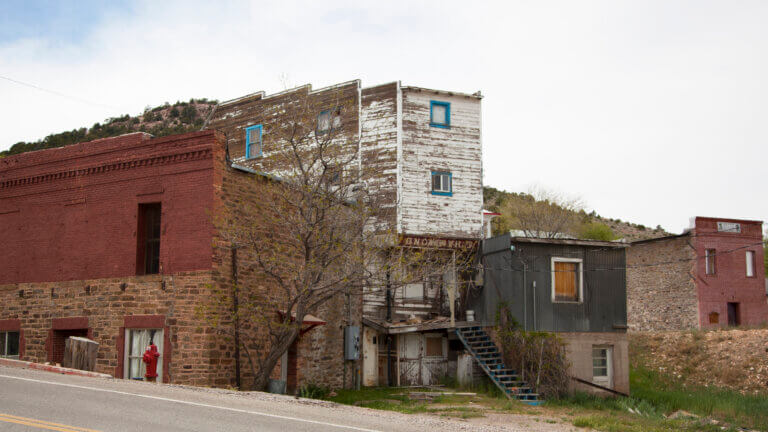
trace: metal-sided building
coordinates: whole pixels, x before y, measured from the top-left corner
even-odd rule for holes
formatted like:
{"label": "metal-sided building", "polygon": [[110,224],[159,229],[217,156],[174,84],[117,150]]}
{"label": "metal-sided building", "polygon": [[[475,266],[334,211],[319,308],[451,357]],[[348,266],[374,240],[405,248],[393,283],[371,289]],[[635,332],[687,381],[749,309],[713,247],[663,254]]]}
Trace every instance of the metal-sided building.
{"label": "metal-sided building", "polygon": [[[501,304],[505,304],[521,328],[530,331],[556,332],[565,342],[572,377],[625,393],[629,392],[629,374],[627,324],[625,252],[626,244],[614,242],[516,237],[506,234],[482,241],[481,259],[484,270],[483,285],[471,298],[467,308],[473,309],[477,320],[485,327],[495,326],[497,313]],[[574,379],[573,388],[588,391],[602,391]]]}

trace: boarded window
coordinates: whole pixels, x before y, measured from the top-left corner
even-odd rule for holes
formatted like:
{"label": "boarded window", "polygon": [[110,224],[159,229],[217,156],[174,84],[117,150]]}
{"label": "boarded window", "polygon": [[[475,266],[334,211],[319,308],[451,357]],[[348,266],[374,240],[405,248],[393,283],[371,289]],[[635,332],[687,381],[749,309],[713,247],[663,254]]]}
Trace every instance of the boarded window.
{"label": "boarded window", "polygon": [[406,284],[403,289],[404,295],[402,296],[406,299],[418,299],[423,300],[424,294],[424,283],[412,283],[410,284]]}
{"label": "boarded window", "polygon": [[719,313],[717,312],[710,312],[708,316],[710,325],[711,324],[718,324],[719,322]]}
{"label": "boarded window", "polygon": [[426,339],[426,356],[431,357],[443,357],[443,337],[431,337],[427,336]]}
{"label": "boarded window", "polygon": [[714,275],[716,272],[716,249],[705,249],[705,273],[708,275]]}
{"label": "boarded window", "polygon": [[554,272],[554,288],[555,292],[554,301],[579,301],[580,262],[569,262],[555,261],[553,270]]}
{"label": "boarded window", "polygon": [[755,275],[755,252],[753,251],[746,251],[746,276],[749,277],[754,277]]}

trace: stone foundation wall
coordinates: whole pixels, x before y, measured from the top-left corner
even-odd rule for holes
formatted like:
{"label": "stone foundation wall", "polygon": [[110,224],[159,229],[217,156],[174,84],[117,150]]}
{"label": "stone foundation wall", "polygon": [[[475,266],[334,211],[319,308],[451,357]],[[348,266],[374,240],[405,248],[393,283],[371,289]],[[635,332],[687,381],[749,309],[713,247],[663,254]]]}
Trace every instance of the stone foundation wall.
{"label": "stone foundation wall", "polygon": [[699,327],[698,297],[694,278],[695,251],[689,244],[690,236],[684,236],[667,239],[633,244],[627,251],[627,315],[629,329],[635,331],[649,331],[694,329]]}
{"label": "stone foundation wall", "polygon": [[166,330],[165,338],[170,347],[166,381],[173,383],[206,386],[218,385],[210,368],[210,349],[216,346],[213,331],[200,324],[195,312],[200,299],[205,297],[212,283],[210,270],[172,274],[58,282],[24,283],[0,285],[0,319],[18,321],[23,335],[22,361],[48,362],[52,345],[52,330],[56,326],[80,328],[85,325],[91,338],[99,343],[95,371],[121,377],[123,332],[126,325],[140,316],[154,316],[156,322],[160,320]]}

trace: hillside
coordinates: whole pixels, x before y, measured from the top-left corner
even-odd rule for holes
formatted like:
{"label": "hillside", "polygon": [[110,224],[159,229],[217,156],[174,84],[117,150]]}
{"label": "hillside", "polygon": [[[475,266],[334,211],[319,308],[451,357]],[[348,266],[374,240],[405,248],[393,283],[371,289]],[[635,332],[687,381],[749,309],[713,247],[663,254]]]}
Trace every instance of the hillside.
{"label": "hillside", "polygon": [[485,186],[484,191],[484,197],[485,209],[503,214],[493,220],[493,226],[494,234],[500,234],[509,230],[522,228],[515,218],[516,211],[524,207],[529,207],[533,204],[539,207],[538,211],[545,213],[559,213],[569,219],[559,231],[577,238],[600,240],[607,240],[624,239],[632,241],[660,237],[670,234],[659,226],[652,228],[622,220],[603,217],[594,211],[588,213],[577,205],[572,209],[562,207],[557,204],[544,201],[537,201],[535,197],[526,193],[508,192]]}
{"label": "hillside", "polygon": [[729,388],[744,394],[768,394],[768,329],[725,329],[710,331],[693,331],[642,333],[630,334],[630,355],[634,363],[642,364],[646,368],[673,377],[681,383],[690,386]]}
{"label": "hillside", "polygon": [[97,123],[89,128],[81,128],[49,135],[42,139],[34,142],[18,142],[5,151],[0,152],[0,157],[37,150],[52,148],[140,131],[149,133],[157,137],[194,131],[202,127],[206,118],[218,102],[214,100],[200,99],[192,99],[188,102],[177,102],[172,105],[168,103],[154,108],[147,108],[142,114],[135,116],[126,115],[119,117],[107,119],[102,123]]}

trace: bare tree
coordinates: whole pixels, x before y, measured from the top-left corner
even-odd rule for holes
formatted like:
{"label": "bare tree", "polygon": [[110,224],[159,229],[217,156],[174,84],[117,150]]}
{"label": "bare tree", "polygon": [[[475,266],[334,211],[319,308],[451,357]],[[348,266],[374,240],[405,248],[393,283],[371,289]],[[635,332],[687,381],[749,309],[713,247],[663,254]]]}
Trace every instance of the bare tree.
{"label": "bare tree", "polygon": [[510,198],[503,204],[501,212],[512,228],[521,230],[528,236],[546,238],[554,238],[563,234],[574,234],[580,222],[578,214],[584,207],[583,203],[579,198],[569,197],[561,193],[538,186],[530,187],[528,194],[523,194]]}
{"label": "bare tree", "polygon": [[[299,337],[307,315],[314,315],[334,299],[360,297],[366,288],[401,285],[423,277],[424,269],[442,271],[429,263],[439,261],[436,255],[423,250],[396,253],[396,237],[382,222],[393,209],[386,196],[370,189],[364,180],[376,175],[366,172],[359,159],[356,121],[351,134],[350,115],[341,97],[331,100],[315,101],[307,94],[300,94],[278,107],[279,120],[268,126],[269,141],[264,144],[263,157],[253,169],[267,174],[253,178],[258,184],[258,198],[238,202],[236,208],[215,222],[222,240],[239,249],[239,272],[251,274],[258,282],[224,284],[214,287],[211,301],[199,308],[201,314],[220,334],[231,335],[238,333],[238,347],[242,348],[254,378],[252,389],[263,389],[280,358]],[[413,263],[420,263],[415,272]]]}

